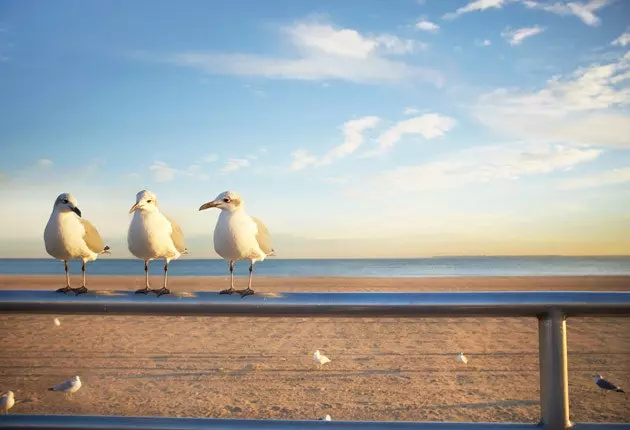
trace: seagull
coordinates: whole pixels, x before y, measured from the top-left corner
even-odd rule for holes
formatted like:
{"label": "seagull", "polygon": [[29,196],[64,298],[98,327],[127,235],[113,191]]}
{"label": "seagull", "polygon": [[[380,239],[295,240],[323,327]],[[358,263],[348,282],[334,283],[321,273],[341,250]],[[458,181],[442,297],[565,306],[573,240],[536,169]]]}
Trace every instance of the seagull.
{"label": "seagull", "polygon": [[49,391],[64,392],[67,399],[70,399],[74,393],[78,391],[82,387],[81,381],[79,376],[75,376],[48,389]]}
{"label": "seagull", "polygon": [[15,402],[14,393],[11,391],[7,391],[7,392],[3,394],[0,398],[0,409],[3,413],[7,414],[10,409],[14,406]]}
{"label": "seagull", "polygon": [[[222,258],[229,261],[229,268],[231,275],[231,285],[229,289],[221,291],[220,294],[230,294],[237,292],[243,297],[254,294],[251,287],[254,262],[261,262],[267,257],[274,253],[271,243],[270,234],[260,219],[250,216],[245,212],[243,199],[234,191],[225,191],[218,195],[215,199],[200,206],[199,211],[211,208],[220,208],[221,212],[214,230],[214,249]],[[234,290],[234,265],[236,260],[250,260],[248,286],[246,290]]]}
{"label": "seagull", "polygon": [[314,362],[319,364],[319,368],[321,369],[322,368],[324,364],[331,362],[331,361],[327,356],[320,354],[320,350],[316,350],[313,356],[313,360]]}
{"label": "seagull", "polygon": [[53,321],[56,326],[60,326],[61,324],[60,320],[58,318],[54,318],[54,320]]}
{"label": "seagull", "polygon": [[[86,262],[95,261],[100,254],[109,253],[109,246],[105,246],[103,240],[94,226],[85,219],[81,218],[81,212],[78,207],[77,201],[71,193],[62,193],[56,199],[53,206],[53,210],[44,231],[44,239],[46,251],[53,257],[64,262],[66,278],[66,286],[55,291],[65,293],[72,290],[77,295],[87,292],[86,283]],[[74,259],[82,260],[83,285],[77,289],[71,288],[68,266],[68,261]]]}
{"label": "seagull", "polygon": [[320,420],[326,421],[330,421],[332,420],[330,415],[326,414],[324,417],[319,419]]}
{"label": "seagull", "polygon": [[597,386],[601,389],[602,389],[603,394],[605,395],[607,391],[612,391],[621,393],[625,393],[626,392],[620,388],[622,387],[619,387],[612,383],[602,378],[601,375],[595,375],[594,381]]}
{"label": "seagull", "polygon": [[463,352],[460,352],[457,358],[457,360],[463,362],[465,364],[467,364],[468,360],[466,356],[465,356]]}
{"label": "seagull", "polygon": [[[167,287],[168,267],[170,261],[178,258],[183,254],[187,253],[182,229],[175,221],[160,212],[156,195],[149,190],[142,190],[136,194],[136,202],[131,208],[129,212],[134,214],[129,227],[127,240],[129,251],[138,258],[144,260],[145,274],[145,288],[135,292],[145,294],[152,290],[159,296],[170,293]],[[159,290],[149,289],[149,282],[148,265],[150,261],[157,258],[165,258],[163,287]]]}

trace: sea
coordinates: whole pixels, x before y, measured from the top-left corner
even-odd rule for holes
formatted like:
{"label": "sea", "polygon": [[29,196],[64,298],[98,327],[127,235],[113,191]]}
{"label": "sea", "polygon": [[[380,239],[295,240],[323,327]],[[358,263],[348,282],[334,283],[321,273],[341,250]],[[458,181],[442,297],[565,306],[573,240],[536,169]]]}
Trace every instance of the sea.
{"label": "sea", "polygon": [[[630,275],[630,256],[594,257],[537,256],[532,257],[445,257],[402,259],[279,259],[272,257],[255,265],[255,276],[278,277],[485,277],[508,276],[573,276],[596,275]],[[55,275],[64,273],[63,264],[49,257],[48,259],[0,259],[0,275]],[[172,262],[169,266],[169,276],[225,276],[229,274],[227,261],[215,259],[181,259]],[[124,259],[113,259],[104,257],[88,264],[87,271],[89,275],[138,275],[144,272],[142,260]],[[163,261],[151,261],[150,266],[150,275],[163,275]],[[248,273],[248,262],[242,261],[236,263],[236,275],[244,275]],[[79,261],[70,261],[70,272],[77,275],[81,270]]]}

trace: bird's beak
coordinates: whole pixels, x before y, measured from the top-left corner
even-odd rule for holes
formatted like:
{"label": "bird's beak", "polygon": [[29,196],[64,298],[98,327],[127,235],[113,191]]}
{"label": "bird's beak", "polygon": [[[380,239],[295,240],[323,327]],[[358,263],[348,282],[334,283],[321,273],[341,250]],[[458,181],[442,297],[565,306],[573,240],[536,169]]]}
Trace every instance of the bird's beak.
{"label": "bird's beak", "polygon": [[208,202],[200,206],[199,211],[205,210],[206,209],[213,208],[218,206],[218,202],[214,201],[210,201],[212,202]]}
{"label": "bird's beak", "polygon": [[74,206],[70,206],[71,211],[72,211],[80,217],[81,217],[81,213],[80,209]]}
{"label": "bird's beak", "polygon": [[130,214],[136,211],[139,207],[138,203],[134,204],[130,209],[129,212]]}

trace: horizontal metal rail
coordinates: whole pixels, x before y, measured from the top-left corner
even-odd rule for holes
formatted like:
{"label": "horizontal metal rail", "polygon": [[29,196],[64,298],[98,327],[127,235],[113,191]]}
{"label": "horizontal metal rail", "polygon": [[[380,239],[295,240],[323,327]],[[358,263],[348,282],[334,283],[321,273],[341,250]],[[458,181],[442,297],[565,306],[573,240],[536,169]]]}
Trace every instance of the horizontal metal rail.
{"label": "horizontal metal rail", "polygon": [[[569,403],[566,336],[566,318],[572,316],[630,316],[630,292],[429,292],[407,293],[260,293],[246,297],[220,295],[215,292],[190,292],[157,297],[153,295],[137,295],[129,291],[91,291],[84,295],[77,296],[39,290],[0,290],[0,313],[148,315],[194,316],[377,317],[464,317],[468,316],[535,317],[539,320],[539,352],[541,407],[541,424],[548,430],[630,429],[630,424],[571,423],[569,419]],[[529,424],[496,423],[388,422],[251,420],[138,417],[39,415],[0,415],[0,429],[97,429],[102,430],[151,429],[159,430],[236,429],[296,429],[301,428],[355,429],[482,430],[533,430],[541,427]]]}
{"label": "horizontal metal rail", "polygon": [[[365,421],[316,421],[294,420],[215,419],[199,418],[132,417],[104,416],[27,415],[26,415],[0,415],[0,428],[6,429],[69,430],[176,430],[272,430],[322,429],[333,430],[490,430],[540,430],[540,427],[534,424],[506,423],[471,423],[417,422]],[[613,424],[582,423],[573,425],[572,430],[630,430],[630,424]]]}
{"label": "horizontal metal rail", "polygon": [[194,292],[160,296],[135,294],[129,291],[93,291],[77,296],[39,290],[1,290],[0,295],[0,313],[77,314],[118,314],[131,315],[138,314],[184,316],[273,316],[302,317],[306,316],[347,317],[453,317],[476,316],[535,317],[548,314],[552,310],[559,311],[565,316],[587,316],[630,315],[630,292],[425,292],[403,293],[260,293],[247,297],[220,295],[214,292]]}

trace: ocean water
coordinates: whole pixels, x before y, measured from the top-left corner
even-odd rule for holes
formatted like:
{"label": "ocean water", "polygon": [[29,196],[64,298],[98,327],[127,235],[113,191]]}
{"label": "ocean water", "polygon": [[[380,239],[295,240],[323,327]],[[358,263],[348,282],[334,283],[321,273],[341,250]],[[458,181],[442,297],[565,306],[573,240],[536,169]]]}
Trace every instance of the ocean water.
{"label": "ocean water", "polygon": [[[281,277],[431,277],[506,276],[605,275],[630,275],[630,257],[550,257],[450,257],[411,259],[278,259],[273,257],[255,265],[256,276]],[[51,259],[0,259],[0,274],[22,275],[26,274],[39,275],[64,274],[63,263]],[[169,276],[225,276],[229,274],[227,261],[215,259],[181,259],[172,262],[169,266]],[[144,271],[142,261],[129,259],[114,259],[103,257],[94,262],[88,263],[87,270],[89,275],[141,275]],[[161,275],[163,271],[163,261],[152,261],[150,265],[150,274]],[[248,272],[248,262],[242,261],[236,263],[236,274],[245,276]],[[71,273],[76,274],[80,273],[80,261],[71,261],[70,266]]]}

